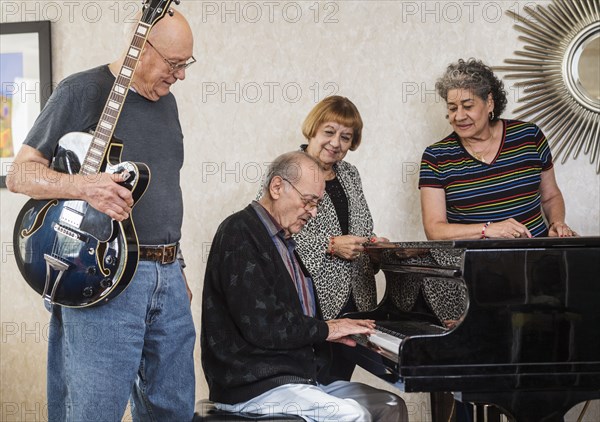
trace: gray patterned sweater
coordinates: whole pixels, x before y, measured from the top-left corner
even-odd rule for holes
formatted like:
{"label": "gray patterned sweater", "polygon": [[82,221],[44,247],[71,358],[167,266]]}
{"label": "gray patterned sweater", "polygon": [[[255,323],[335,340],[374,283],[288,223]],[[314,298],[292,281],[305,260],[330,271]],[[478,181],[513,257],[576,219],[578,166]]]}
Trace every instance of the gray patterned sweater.
{"label": "gray patterned sweater", "polygon": [[328,327],[324,321],[304,315],[294,284],[281,258],[266,229],[251,205],[227,218],[218,228],[210,250],[204,281],[201,330],[201,360],[210,391],[209,400],[230,404],[246,401],[278,386],[289,383],[314,383],[317,377],[319,360],[314,348],[320,343],[324,343],[328,335]]}

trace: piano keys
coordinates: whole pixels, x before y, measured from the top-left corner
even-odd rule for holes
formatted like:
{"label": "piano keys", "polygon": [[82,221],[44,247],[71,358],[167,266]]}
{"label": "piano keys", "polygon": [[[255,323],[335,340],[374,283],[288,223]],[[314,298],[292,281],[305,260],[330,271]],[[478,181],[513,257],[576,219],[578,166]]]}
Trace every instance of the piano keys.
{"label": "piano keys", "polygon": [[[600,252],[600,237],[542,238],[530,239],[380,243],[366,248],[373,260],[379,262],[386,279],[386,292],[380,304],[370,312],[347,313],[346,317],[375,319],[379,331],[368,337],[355,337],[360,346],[376,352],[364,355],[376,364],[373,373],[405,392],[450,391],[464,401],[493,404],[517,421],[559,421],[571,407],[582,401],[600,398]],[[414,284],[439,283],[450,288],[449,300],[462,299],[457,306],[461,313],[454,323],[445,323],[433,312],[416,312],[407,308],[403,288],[414,288]]]}

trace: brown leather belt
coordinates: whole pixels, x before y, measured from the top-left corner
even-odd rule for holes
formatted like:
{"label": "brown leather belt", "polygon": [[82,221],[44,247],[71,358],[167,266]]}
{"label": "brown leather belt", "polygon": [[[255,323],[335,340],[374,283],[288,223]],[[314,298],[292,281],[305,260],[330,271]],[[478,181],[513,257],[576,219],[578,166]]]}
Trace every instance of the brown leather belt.
{"label": "brown leather belt", "polygon": [[179,243],[174,244],[166,245],[140,245],[139,250],[139,260],[147,260],[159,262],[162,264],[170,264],[176,261]]}

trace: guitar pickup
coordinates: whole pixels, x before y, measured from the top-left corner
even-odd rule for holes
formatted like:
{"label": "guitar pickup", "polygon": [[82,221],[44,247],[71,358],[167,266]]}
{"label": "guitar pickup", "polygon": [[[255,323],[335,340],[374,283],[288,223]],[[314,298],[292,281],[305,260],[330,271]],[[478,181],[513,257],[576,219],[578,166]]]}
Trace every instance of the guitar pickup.
{"label": "guitar pickup", "polygon": [[67,207],[64,207],[59,218],[59,220],[61,223],[69,225],[75,228],[79,228],[81,224],[83,217],[82,213]]}

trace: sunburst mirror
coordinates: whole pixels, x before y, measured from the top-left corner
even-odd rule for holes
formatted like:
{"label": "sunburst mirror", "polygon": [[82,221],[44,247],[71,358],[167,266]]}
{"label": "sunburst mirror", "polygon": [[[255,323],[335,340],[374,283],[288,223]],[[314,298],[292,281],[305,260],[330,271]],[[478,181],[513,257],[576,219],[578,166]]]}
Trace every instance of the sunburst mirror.
{"label": "sunburst mirror", "polygon": [[596,165],[596,174],[600,173],[600,0],[554,0],[545,6],[537,5],[535,9],[528,6],[524,8],[528,16],[510,11],[506,13],[519,22],[515,27],[521,34],[518,39],[524,42],[523,50],[514,53],[518,58],[504,60],[509,66],[496,66],[494,70],[508,72],[505,79],[517,79],[515,86],[519,93],[518,103],[524,103],[514,110],[517,119],[532,121],[543,129],[549,141],[554,157],[564,163],[569,157],[576,158],[583,154],[589,156],[589,162]]}

